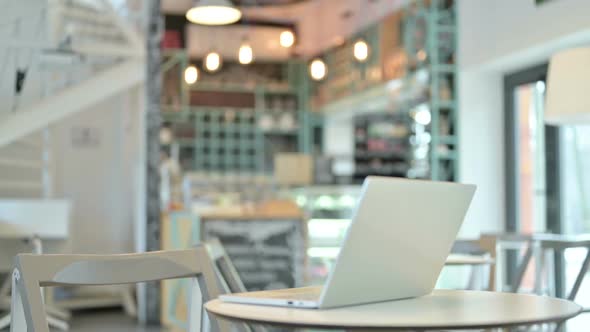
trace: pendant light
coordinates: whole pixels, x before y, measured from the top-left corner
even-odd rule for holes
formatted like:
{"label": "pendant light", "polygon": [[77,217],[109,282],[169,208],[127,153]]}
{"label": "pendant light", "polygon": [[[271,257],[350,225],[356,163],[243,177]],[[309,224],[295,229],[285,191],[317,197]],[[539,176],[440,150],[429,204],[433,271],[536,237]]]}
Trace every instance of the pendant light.
{"label": "pendant light", "polygon": [[295,41],[295,37],[294,33],[290,30],[285,30],[283,31],[282,31],[279,37],[280,45],[285,48],[289,48],[294,45]]}
{"label": "pendant light", "polygon": [[[328,69],[324,61],[320,58],[315,58],[310,62],[309,67],[309,74],[313,80],[317,81],[321,81],[326,77]],[[315,7],[313,11],[316,21],[320,21],[322,18],[320,14],[321,11],[319,6],[320,2],[317,1],[312,3],[314,3],[316,8]],[[320,30],[315,34],[316,36],[322,35]],[[320,44],[317,39],[315,43]]]}
{"label": "pendant light", "polygon": [[226,25],[234,23],[241,19],[242,14],[240,10],[234,6],[230,0],[195,0],[193,7],[186,12],[186,18],[191,22],[203,25]]}
{"label": "pendant light", "polygon": [[312,78],[313,79],[317,81],[323,80],[326,77],[327,73],[327,67],[323,60],[316,58],[310,63],[309,71]]}
{"label": "pendant light", "polygon": [[210,72],[214,72],[218,71],[221,67],[222,61],[220,54],[216,52],[212,51],[205,56],[204,61],[204,66],[206,70]]}
{"label": "pendant light", "polygon": [[360,40],[356,41],[353,47],[353,54],[355,59],[359,62],[364,62],[368,59],[369,53],[369,47],[367,43],[362,39],[358,39]]}
{"label": "pendant light", "polygon": [[186,68],[184,72],[184,78],[186,83],[190,85],[191,85],[197,82],[198,78],[198,71],[196,67],[192,65]]}
{"label": "pendant light", "polygon": [[239,63],[245,65],[250,64],[253,60],[253,50],[252,48],[249,44],[245,43],[240,46],[238,56]]}
{"label": "pendant light", "polygon": [[550,60],[547,79],[544,119],[546,123],[557,125],[577,125],[590,124],[590,100],[588,97],[588,86],[590,86],[590,47],[581,47],[561,51],[553,55]]}

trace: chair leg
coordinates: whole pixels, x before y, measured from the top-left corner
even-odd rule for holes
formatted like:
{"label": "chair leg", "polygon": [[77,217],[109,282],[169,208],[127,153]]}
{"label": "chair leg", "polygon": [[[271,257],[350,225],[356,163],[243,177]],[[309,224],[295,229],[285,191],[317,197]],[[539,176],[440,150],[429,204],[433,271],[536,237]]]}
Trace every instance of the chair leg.
{"label": "chair leg", "polygon": [[8,297],[10,292],[11,282],[11,277],[9,276],[7,276],[3,282],[1,287],[0,288],[0,297]]}
{"label": "chair leg", "polygon": [[1,330],[9,326],[10,324],[11,319],[10,314],[8,314],[3,317],[0,317],[0,330]]}
{"label": "chair leg", "polygon": [[56,318],[63,320],[67,320],[71,319],[71,314],[69,311],[61,309],[51,305],[47,305],[46,304],[45,309],[48,315],[54,316]]}
{"label": "chair leg", "polygon": [[58,329],[62,331],[68,331],[69,329],[69,324],[65,321],[49,316],[47,317],[47,321],[50,327],[53,327]]}
{"label": "chair leg", "polygon": [[197,278],[192,278],[191,281],[189,294],[188,301],[188,319],[187,323],[188,325],[187,332],[197,332],[206,331],[203,322],[204,324],[205,316],[201,313],[203,313],[202,293],[200,288],[199,283]]}
{"label": "chair leg", "polygon": [[469,276],[466,288],[468,290],[474,290],[477,288],[478,282],[479,272],[481,268],[481,266],[469,266]]}
{"label": "chair leg", "polygon": [[132,292],[130,288],[126,287],[122,292],[122,300],[124,309],[127,315],[131,316],[132,317],[137,317],[137,309],[134,298]]}
{"label": "chair leg", "polygon": [[27,325],[24,310],[20,289],[18,282],[17,270],[15,270],[12,276],[12,288],[11,311],[9,323],[10,323],[10,332],[16,332],[27,331]]}

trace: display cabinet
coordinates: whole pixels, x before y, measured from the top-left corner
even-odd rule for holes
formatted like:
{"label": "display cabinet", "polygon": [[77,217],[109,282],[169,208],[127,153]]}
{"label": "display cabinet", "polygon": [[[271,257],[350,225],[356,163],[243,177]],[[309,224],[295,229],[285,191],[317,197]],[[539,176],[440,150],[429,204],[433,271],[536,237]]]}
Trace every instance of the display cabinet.
{"label": "display cabinet", "polygon": [[274,155],[283,152],[309,152],[311,148],[313,130],[307,108],[306,80],[304,63],[296,60],[280,63],[258,63],[246,66],[227,62],[218,73],[209,73],[200,69],[198,81],[191,85],[184,82],[182,72],[190,62],[185,51],[167,51],[162,67],[164,79],[164,92],[161,99],[164,126],[170,128],[173,135],[172,145],[178,145],[178,158],[185,170],[222,172],[271,173]]}
{"label": "display cabinet", "polygon": [[289,194],[305,212],[307,216],[307,229],[308,239],[307,248],[308,270],[308,284],[322,285],[335,261],[347,231],[354,208],[360,195],[361,186],[311,186],[311,187],[299,188],[290,190]]}

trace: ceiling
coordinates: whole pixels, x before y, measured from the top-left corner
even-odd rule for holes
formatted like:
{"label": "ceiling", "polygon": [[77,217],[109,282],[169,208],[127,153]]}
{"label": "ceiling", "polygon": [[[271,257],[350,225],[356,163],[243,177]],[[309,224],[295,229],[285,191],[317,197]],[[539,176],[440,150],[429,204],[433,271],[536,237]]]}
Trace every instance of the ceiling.
{"label": "ceiling", "polygon": [[[351,35],[401,8],[408,0],[247,0],[240,0],[249,3],[255,1],[260,4],[279,4],[264,6],[248,6],[242,7],[245,22],[252,21],[267,21],[292,24],[296,26],[298,41],[291,51],[281,48],[278,43],[278,37],[282,29],[278,28],[238,25],[234,25],[222,27],[206,27],[190,24],[187,30],[187,47],[191,57],[201,57],[211,49],[215,49],[225,57],[237,58],[237,51],[243,39],[247,38],[258,59],[284,59],[292,54],[296,54],[306,57],[310,57],[338,44]],[[183,14],[192,6],[192,0],[162,0],[162,10],[164,14]]]}
{"label": "ceiling", "polygon": [[311,0],[233,0],[233,3],[237,5],[238,6],[273,6],[290,5],[303,2],[309,1]]}
{"label": "ceiling", "polygon": [[238,50],[243,42],[247,42],[252,48],[254,52],[255,59],[276,60],[284,60],[289,58],[291,51],[280,46],[279,41],[279,36],[282,30],[270,27],[259,27],[251,29],[240,26],[229,26],[222,29],[213,27],[204,27],[196,25],[190,25],[187,29],[187,49],[190,56],[194,58],[201,58],[207,53],[212,50],[219,52],[224,59],[237,59]]}

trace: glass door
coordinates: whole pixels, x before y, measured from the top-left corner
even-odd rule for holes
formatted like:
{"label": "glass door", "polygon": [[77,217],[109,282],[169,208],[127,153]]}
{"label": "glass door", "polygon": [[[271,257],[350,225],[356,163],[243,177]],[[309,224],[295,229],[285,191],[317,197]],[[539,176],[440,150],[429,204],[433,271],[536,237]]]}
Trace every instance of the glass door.
{"label": "glass door", "polygon": [[[555,158],[550,158],[554,153],[554,147],[551,143],[552,128],[545,125],[543,120],[544,108],[546,65],[542,65],[510,75],[505,78],[505,86],[506,172],[506,186],[507,190],[506,201],[507,212],[506,217],[506,231],[526,234],[544,232],[550,229],[548,222],[551,213],[548,209],[554,205],[549,202],[552,198],[548,194],[552,183],[548,175],[553,169],[553,164],[547,164]],[[529,269],[523,278],[522,290],[532,290],[534,286],[533,269]],[[518,254],[513,252],[508,258],[508,280],[513,280]]]}
{"label": "glass door", "polygon": [[[547,65],[541,65],[506,76],[504,82],[506,139],[505,143],[506,159],[506,231],[520,233],[543,232],[571,234],[579,234],[590,233],[590,126],[549,126],[544,124],[543,119]],[[586,256],[586,248],[565,250],[563,254],[555,254],[555,295],[565,298],[571,289]],[[586,307],[590,306],[590,280],[584,280],[575,302]],[[590,315],[582,315],[568,322],[568,328],[586,327],[590,320]],[[532,271],[530,267],[523,282],[523,289],[532,289],[534,282]],[[517,255],[509,255],[508,278],[513,276]]]}
{"label": "glass door", "polygon": [[[590,126],[584,126],[566,126],[562,127],[561,163],[563,200],[562,205],[562,231],[567,234],[590,234]],[[564,251],[565,269],[565,288],[568,293],[571,289],[586,256],[586,248],[572,248]],[[590,281],[587,273],[576,298],[576,302],[586,307],[590,306]],[[586,322],[590,322],[590,318],[586,317]]]}
{"label": "glass door", "polygon": [[519,233],[525,233],[545,232],[546,228],[546,177],[545,126],[543,120],[545,87],[545,83],[542,79],[537,81],[516,86],[514,89],[515,107],[517,121],[518,138],[518,161],[515,165],[518,174],[515,185],[518,190],[518,203],[516,220]]}

